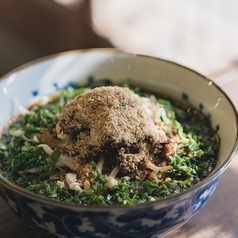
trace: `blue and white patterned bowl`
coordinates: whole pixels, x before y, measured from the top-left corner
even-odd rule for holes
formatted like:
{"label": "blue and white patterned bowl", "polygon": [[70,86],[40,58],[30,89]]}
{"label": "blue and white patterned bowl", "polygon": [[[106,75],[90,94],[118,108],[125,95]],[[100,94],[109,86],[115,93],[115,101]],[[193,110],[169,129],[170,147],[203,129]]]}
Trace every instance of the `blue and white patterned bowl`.
{"label": "blue and white patterned bowl", "polygon": [[116,84],[129,79],[142,88],[169,95],[190,104],[212,118],[212,125],[218,132],[221,139],[221,144],[217,166],[210,176],[186,191],[179,194],[162,200],[130,206],[125,205],[104,207],[98,206],[83,206],[63,203],[39,196],[26,191],[12,184],[0,175],[0,193],[3,198],[16,214],[31,227],[51,237],[71,238],[82,237],[112,237],[116,238],[127,237],[160,237],[181,226],[185,223],[201,209],[213,193],[218,183],[220,177],[230,163],[235,154],[238,142],[237,137],[237,113],[232,103],[223,91],[210,80],[194,71],[172,62],[151,57],[129,54],[113,49],[91,49],[93,50],[72,51],[50,56],[24,65],[4,76],[0,82],[0,128],[2,128],[13,115],[17,113],[17,109],[12,102],[15,97],[24,107],[43,97],[54,93],[72,83],[103,80],[107,82],[109,80]]}

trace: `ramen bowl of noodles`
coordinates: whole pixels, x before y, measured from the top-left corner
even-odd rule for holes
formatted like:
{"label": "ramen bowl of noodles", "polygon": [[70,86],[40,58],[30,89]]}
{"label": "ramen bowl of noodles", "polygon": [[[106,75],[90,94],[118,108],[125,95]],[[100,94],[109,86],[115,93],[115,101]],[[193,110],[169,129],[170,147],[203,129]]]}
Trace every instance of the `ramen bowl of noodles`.
{"label": "ramen bowl of noodles", "polygon": [[40,59],[22,66],[3,76],[0,82],[0,125],[1,129],[0,146],[0,194],[5,201],[20,218],[31,227],[47,236],[56,237],[161,237],[183,225],[203,207],[214,191],[222,174],[229,165],[236,152],[237,144],[237,113],[231,101],[223,91],[209,79],[190,69],[170,61],[146,56],[127,53],[114,49],[91,49],[65,52]]}

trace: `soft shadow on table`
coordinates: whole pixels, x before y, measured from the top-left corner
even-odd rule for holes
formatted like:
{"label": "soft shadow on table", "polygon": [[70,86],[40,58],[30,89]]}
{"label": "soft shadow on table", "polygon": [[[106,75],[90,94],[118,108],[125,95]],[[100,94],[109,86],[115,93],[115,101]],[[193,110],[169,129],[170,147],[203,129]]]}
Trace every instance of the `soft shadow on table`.
{"label": "soft shadow on table", "polygon": [[[236,169],[237,173],[233,171],[237,163],[234,163],[226,170],[221,179],[216,190],[210,199],[201,211],[186,224],[177,230],[165,237],[168,238],[204,238],[234,238],[238,237],[238,204],[237,200],[238,194],[238,182],[236,178],[238,175],[238,170]],[[0,199],[0,209],[5,211],[0,218],[0,231],[1,237],[13,237],[24,238],[30,237],[39,238],[44,238],[39,233],[34,231],[17,218],[11,210]],[[234,159],[238,160],[238,157]]]}

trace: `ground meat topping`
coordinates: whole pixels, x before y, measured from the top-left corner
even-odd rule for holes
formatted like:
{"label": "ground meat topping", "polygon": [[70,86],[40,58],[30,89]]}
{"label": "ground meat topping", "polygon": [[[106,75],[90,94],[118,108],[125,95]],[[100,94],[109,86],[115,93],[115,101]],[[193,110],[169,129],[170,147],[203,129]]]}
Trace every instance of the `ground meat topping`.
{"label": "ground meat topping", "polygon": [[[105,156],[105,163],[114,166],[120,164],[124,173],[128,172],[132,173],[138,163],[144,162],[150,158],[154,151],[158,151],[158,147],[162,148],[164,143],[168,143],[168,139],[163,129],[159,127],[145,110],[144,104],[148,102],[143,98],[131,93],[128,89],[116,86],[102,86],[88,91],[78,96],[67,104],[59,118],[60,135],[67,135],[66,138],[70,138],[65,149],[68,155],[76,157],[80,160],[84,160],[88,161]],[[122,161],[122,158],[130,158],[130,161]]]}

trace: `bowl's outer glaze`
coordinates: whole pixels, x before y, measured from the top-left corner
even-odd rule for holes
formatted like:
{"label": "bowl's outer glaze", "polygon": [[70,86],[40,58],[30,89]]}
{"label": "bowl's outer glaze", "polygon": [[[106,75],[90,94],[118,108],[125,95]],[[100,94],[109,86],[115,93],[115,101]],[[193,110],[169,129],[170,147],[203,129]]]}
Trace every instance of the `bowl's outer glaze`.
{"label": "bowl's outer glaze", "polygon": [[109,79],[116,84],[129,79],[136,85],[152,91],[168,95],[186,102],[212,118],[212,124],[222,139],[217,166],[212,175],[190,189],[176,196],[159,201],[131,207],[86,207],[67,205],[30,194],[8,182],[0,176],[0,193],[9,206],[17,213],[20,218],[32,227],[46,234],[53,234],[59,237],[154,237],[165,234],[182,225],[201,209],[209,198],[216,187],[220,177],[231,161],[234,156],[237,145],[237,113],[229,99],[213,82],[194,71],[172,62],[150,57],[128,54],[112,49],[97,49],[93,50],[73,51],[52,56],[29,63],[4,76],[0,83],[0,129],[4,126],[9,119],[19,111],[13,102],[14,97],[21,105],[26,106],[40,99],[53,94],[68,85],[80,82],[82,84],[94,81],[107,83]]}
{"label": "bowl's outer glaze", "polygon": [[187,194],[184,194],[166,202],[156,203],[150,203],[145,206],[113,208],[98,209],[72,206],[71,207],[56,203],[51,203],[46,200],[41,200],[23,193],[16,193],[15,190],[0,184],[0,193],[3,198],[15,213],[25,222],[31,227],[40,232],[51,237],[60,237],[64,238],[73,237],[88,237],[92,238],[105,237],[119,238],[124,237],[146,238],[153,237],[161,237],[183,225],[203,207],[214,191],[217,185],[219,177]]}

